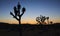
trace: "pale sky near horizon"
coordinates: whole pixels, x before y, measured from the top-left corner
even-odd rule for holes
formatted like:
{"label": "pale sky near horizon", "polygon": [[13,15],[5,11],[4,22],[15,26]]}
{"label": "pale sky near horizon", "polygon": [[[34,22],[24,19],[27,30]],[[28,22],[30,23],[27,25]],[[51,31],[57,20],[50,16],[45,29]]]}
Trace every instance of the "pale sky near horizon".
{"label": "pale sky near horizon", "polygon": [[0,22],[14,23],[18,23],[19,22],[10,15],[10,11],[14,12],[13,11],[13,7],[16,6],[17,6],[18,2],[19,1],[21,5],[21,7],[25,7],[26,9],[26,11],[22,17],[22,21],[21,19],[22,23],[36,23],[36,20],[35,20],[37,16],[38,16],[42,15],[47,17],[48,15],[50,19],[50,21],[56,22],[60,22],[60,0],[0,0]]}

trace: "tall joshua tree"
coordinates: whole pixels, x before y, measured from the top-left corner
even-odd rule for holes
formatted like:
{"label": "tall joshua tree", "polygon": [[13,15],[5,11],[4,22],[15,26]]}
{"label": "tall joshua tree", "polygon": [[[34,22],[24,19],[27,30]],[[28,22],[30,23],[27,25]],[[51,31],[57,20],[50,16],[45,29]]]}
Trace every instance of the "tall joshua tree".
{"label": "tall joshua tree", "polygon": [[18,21],[19,21],[19,24],[21,24],[21,18],[24,13],[26,9],[23,7],[22,9],[22,13],[20,12],[21,10],[21,6],[19,2],[18,3],[17,8],[15,5],[14,8],[14,15],[11,11],[10,13],[13,17],[14,18]]}

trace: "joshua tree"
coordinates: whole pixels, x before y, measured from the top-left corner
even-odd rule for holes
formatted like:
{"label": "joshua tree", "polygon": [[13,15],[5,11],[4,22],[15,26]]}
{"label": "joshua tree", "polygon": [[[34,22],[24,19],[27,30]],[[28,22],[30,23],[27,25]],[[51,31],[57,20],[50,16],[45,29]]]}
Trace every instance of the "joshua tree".
{"label": "joshua tree", "polygon": [[45,16],[40,15],[40,17],[37,17],[36,20],[39,24],[41,24],[45,22],[46,18]]}
{"label": "joshua tree", "polygon": [[40,16],[41,22],[44,23],[46,19],[46,17],[41,15]]}
{"label": "joshua tree", "polygon": [[40,17],[37,17],[36,20],[39,24],[41,24]]}
{"label": "joshua tree", "polygon": [[45,21],[46,19],[49,25],[49,17],[44,16],[40,15],[40,17],[37,17],[36,20],[39,24],[45,23]]}
{"label": "joshua tree", "polygon": [[[26,10],[24,7],[22,8],[22,13],[20,11],[21,10],[21,5],[19,4],[19,1],[17,7],[16,6],[14,6],[14,14],[11,11],[10,13],[15,19],[19,21],[19,24],[21,24],[21,18],[25,11]],[[15,14],[15,15],[14,14]],[[19,17],[19,18],[18,18]]]}

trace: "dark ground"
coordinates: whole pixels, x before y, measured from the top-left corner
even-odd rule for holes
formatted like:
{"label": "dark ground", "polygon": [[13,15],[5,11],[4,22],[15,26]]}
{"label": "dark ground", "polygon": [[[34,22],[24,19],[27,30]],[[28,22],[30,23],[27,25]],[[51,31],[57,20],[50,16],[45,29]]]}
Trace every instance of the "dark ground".
{"label": "dark ground", "polygon": [[14,25],[6,23],[0,23],[0,36],[20,36],[20,30],[22,27],[22,36],[60,36],[60,24],[59,24],[55,23],[57,24],[45,25],[27,25],[29,24],[23,25]]}

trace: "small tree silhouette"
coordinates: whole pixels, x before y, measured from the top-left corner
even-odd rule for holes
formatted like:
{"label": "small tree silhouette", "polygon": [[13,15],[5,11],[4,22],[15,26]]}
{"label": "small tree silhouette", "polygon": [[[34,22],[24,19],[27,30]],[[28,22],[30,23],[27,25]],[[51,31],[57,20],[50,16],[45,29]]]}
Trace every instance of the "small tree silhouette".
{"label": "small tree silhouette", "polygon": [[39,24],[41,24],[41,20],[40,17],[37,17],[36,20],[38,23]]}
{"label": "small tree silhouette", "polygon": [[36,20],[39,24],[41,24],[45,22],[46,18],[45,16],[40,15],[40,17],[37,17]]}
{"label": "small tree silhouette", "polygon": [[40,15],[40,17],[36,17],[36,20],[39,24],[46,23],[45,21],[46,19],[49,25],[49,17],[44,16]]}
{"label": "small tree silhouette", "polygon": [[[19,21],[19,24],[21,24],[21,18],[25,11],[26,10],[24,7],[22,8],[22,13],[20,11],[21,10],[21,6],[20,3],[18,2],[17,8],[16,6],[14,6],[14,14],[11,11],[10,13],[15,19]],[[15,14],[15,15],[14,14]],[[19,18],[18,18],[19,17]]]}

